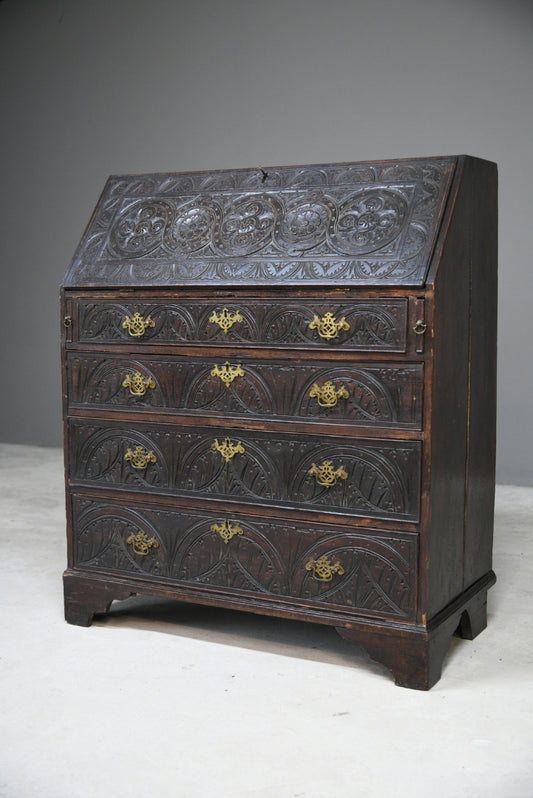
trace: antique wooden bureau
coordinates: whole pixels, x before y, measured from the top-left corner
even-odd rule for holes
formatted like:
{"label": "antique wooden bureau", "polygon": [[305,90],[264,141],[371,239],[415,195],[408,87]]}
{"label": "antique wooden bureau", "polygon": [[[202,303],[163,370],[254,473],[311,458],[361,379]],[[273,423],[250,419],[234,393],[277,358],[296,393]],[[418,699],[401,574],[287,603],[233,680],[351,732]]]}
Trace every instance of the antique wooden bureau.
{"label": "antique wooden bureau", "polygon": [[69,569],[64,574],[66,620],[84,626],[116,600],[140,593],[331,625],[390,669],[399,685],[428,690],[438,679],[453,632],[471,639],[485,627],[487,591],[496,579],[491,569],[495,436],[497,177],[494,163],[458,155],[407,160],[114,177],[108,181],[62,285],[62,343]]}

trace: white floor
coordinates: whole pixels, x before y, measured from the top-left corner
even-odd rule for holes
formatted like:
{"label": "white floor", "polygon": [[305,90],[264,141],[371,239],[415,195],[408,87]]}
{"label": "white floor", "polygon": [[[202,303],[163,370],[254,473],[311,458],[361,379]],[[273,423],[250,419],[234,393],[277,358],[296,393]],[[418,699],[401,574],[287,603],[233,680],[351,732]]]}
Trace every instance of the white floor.
{"label": "white floor", "polygon": [[58,449],[4,445],[0,446],[1,590],[0,796],[11,798],[334,798],[465,798],[531,798],[533,794],[533,489],[502,486],[497,491],[494,566],[499,581],[489,592],[489,627],[474,641],[454,639],[440,682],[428,693],[396,687],[386,669],[371,662],[362,650],[341,640],[332,629],[233,612],[137,598],[113,606],[109,615],[86,629],[64,623],[61,575],[66,558],[61,453]]}

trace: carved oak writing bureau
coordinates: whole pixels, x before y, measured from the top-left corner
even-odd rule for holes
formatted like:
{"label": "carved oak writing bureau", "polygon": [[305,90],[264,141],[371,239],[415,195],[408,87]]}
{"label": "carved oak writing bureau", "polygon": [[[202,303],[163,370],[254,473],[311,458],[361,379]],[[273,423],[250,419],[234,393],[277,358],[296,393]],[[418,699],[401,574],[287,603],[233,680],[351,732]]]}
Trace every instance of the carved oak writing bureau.
{"label": "carved oak writing bureau", "polygon": [[485,627],[487,591],[496,579],[491,569],[494,482],[497,188],[496,165],[480,159],[458,156],[381,162],[110,177],[66,276],[62,290],[64,411],[69,564],[64,576],[66,620],[84,626],[114,601],[139,593],[331,625],[391,670],[398,684],[426,690],[436,682],[453,632],[471,639]]}

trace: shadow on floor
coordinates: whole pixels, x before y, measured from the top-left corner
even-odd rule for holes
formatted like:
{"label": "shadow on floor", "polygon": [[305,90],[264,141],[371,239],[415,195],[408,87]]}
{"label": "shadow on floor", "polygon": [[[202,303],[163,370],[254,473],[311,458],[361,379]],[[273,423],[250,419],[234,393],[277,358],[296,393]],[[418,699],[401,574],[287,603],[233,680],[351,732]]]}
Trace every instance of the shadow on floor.
{"label": "shadow on floor", "polygon": [[[121,601],[114,601],[107,615],[96,615],[93,624],[100,627],[140,629],[240,648],[346,667],[361,668],[392,680],[392,676],[385,666],[371,660],[363,647],[342,639],[333,627],[248,613],[243,611],[137,596]],[[454,636],[443,665],[443,672],[464,646],[472,642]]]}

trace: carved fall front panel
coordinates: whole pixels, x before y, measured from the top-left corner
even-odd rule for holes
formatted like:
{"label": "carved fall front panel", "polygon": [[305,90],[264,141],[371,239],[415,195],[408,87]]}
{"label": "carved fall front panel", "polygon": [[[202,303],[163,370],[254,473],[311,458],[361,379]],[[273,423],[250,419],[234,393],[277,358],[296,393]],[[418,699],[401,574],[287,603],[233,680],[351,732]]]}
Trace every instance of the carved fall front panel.
{"label": "carved fall front panel", "polygon": [[186,283],[247,283],[256,284],[303,283],[422,284],[454,168],[454,158],[438,158],[390,164],[385,162],[239,170],[214,172],[114,177],[109,180],[67,276],[67,286],[76,287],[107,284],[132,285]]}

